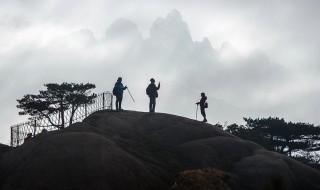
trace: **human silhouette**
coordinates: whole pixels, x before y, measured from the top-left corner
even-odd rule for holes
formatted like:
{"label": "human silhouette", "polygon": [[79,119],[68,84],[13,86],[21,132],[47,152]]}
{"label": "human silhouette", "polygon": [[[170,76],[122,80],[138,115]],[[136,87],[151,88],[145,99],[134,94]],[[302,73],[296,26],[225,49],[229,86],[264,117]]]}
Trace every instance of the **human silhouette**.
{"label": "human silhouette", "polygon": [[41,133],[47,133],[48,132],[47,129],[42,129]]}
{"label": "human silhouette", "polygon": [[122,79],[120,76],[117,80],[113,89],[113,93],[116,97],[116,110],[122,110],[121,106],[123,97],[123,89],[124,91],[127,87],[126,86],[124,87],[122,83]]}
{"label": "human silhouette", "polygon": [[32,133],[28,133],[25,139],[24,138],[24,143],[28,142],[32,137]]}
{"label": "human silhouette", "polygon": [[158,88],[155,84],[155,80],[152,78],[150,79],[151,83],[148,86],[146,90],[146,92],[150,99],[149,106],[149,112],[155,112],[156,100],[156,99],[158,96],[158,92],[157,92],[160,88],[160,81],[158,84]]}
{"label": "human silhouette", "polygon": [[204,94],[202,91],[201,96],[200,102],[195,103],[198,105],[200,105],[200,107],[201,113],[204,118],[203,122],[207,122],[205,110],[205,108],[209,107],[208,106],[207,101],[206,103],[207,97],[205,96],[205,92]]}

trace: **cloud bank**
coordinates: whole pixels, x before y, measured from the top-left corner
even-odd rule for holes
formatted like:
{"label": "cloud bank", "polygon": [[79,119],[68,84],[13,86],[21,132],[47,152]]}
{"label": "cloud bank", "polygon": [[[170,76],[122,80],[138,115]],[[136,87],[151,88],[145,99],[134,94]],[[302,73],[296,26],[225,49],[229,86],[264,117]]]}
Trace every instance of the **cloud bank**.
{"label": "cloud bank", "polygon": [[[209,123],[216,123],[232,122],[242,123],[242,117],[266,117],[273,116],[284,117],[288,120],[320,123],[317,116],[317,112],[320,102],[317,97],[320,91],[319,85],[319,79],[311,83],[307,80],[299,80],[305,76],[293,74],[290,69],[272,61],[262,50],[256,50],[244,56],[229,42],[225,42],[218,48],[213,47],[210,40],[205,37],[199,41],[193,40],[188,24],[184,20],[179,11],[173,10],[165,16],[155,19],[150,29],[150,33],[147,38],[143,36],[134,22],[124,18],[117,19],[106,29],[103,37],[97,38],[91,28],[81,28],[70,31],[63,27],[54,26],[55,30],[58,34],[53,37],[47,33],[53,32],[53,26],[47,23],[36,25],[30,25],[25,19],[11,18],[10,22],[1,23],[1,30],[6,30],[5,35],[19,37],[0,49],[1,62],[0,69],[0,87],[4,93],[1,93],[2,109],[0,116],[2,122],[0,138],[4,144],[9,142],[9,126],[27,119],[18,115],[17,104],[16,100],[28,93],[36,93],[43,88],[43,84],[53,82],[59,83],[66,82],[90,82],[97,85],[96,93],[104,91],[110,91],[119,76],[123,77],[123,83],[128,86],[137,103],[132,102],[128,94],[124,94],[123,108],[133,110],[148,111],[148,98],[145,91],[151,77],[161,82],[156,111],[179,115],[195,119],[196,107],[195,102],[199,101],[201,92],[205,92],[208,96],[209,108],[207,112]],[[41,31],[34,34],[34,38],[23,39],[23,32]],[[48,4],[42,4],[45,11]],[[49,23],[62,18],[54,18]],[[13,45],[19,43],[19,47]],[[33,28],[38,27],[39,31]]]}

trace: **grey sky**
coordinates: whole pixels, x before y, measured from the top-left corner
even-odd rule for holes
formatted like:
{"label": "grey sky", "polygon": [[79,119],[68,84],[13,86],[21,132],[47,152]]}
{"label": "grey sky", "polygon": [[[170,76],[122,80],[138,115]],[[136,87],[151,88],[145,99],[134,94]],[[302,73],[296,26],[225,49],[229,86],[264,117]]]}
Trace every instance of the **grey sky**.
{"label": "grey sky", "polygon": [[148,99],[144,92],[151,76],[162,83],[156,111],[163,112],[194,118],[196,109],[195,102],[199,100],[201,91],[207,92],[209,102],[208,117],[209,123],[242,122],[242,117],[265,117],[272,116],[283,117],[288,121],[299,121],[320,124],[319,113],[320,101],[318,97],[320,92],[319,61],[320,38],[318,34],[320,30],[320,14],[318,10],[320,2],[314,0],[300,1],[230,1],[197,1],[103,0],[71,0],[67,1],[57,0],[0,0],[0,87],[2,91],[0,98],[2,108],[0,114],[0,143],[9,143],[10,125],[25,121],[26,117],[18,116],[17,99],[28,93],[36,93],[43,88],[43,83],[56,82],[90,82],[96,84],[95,93],[111,90],[118,76],[123,76],[123,83],[129,86],[132,93],[135,97],[136,103],[132,102],[128,94],[125,94],[123,105],[125,109],[144,111],[148,111]]}

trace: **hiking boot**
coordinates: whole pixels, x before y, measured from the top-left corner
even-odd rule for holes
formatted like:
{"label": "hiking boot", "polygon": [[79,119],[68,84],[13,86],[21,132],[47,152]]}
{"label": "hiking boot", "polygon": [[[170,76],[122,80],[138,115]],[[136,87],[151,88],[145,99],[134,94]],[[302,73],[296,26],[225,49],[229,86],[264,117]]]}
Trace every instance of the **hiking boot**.
{"label": "hiking boot", "polygon": [[204,119],[203,122],[207,122],[207,119]]}

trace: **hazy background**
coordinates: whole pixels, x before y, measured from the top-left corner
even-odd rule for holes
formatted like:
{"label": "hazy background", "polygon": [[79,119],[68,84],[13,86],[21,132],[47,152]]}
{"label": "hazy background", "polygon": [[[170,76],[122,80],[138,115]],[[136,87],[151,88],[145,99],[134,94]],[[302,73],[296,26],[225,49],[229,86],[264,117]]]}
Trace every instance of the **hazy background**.
{"label": "hazy background", "polygon": [[[128,93],[124,93],[123,108],[131,110],[148,111],[148,98],[145,91],[151,77],[155,78],[156,82],[161,81],[161,87],[157,101],[156,111],[174,114],[195,119],[196,107],[195,102],[199,101],[201,92],[205,92],[208,97],[209,107],[207,111],[209,123],[243,123],[243,117],[283,117],[286,121],[314,123],[319,126],[320,88],[319,64],[320,56],[320,14],[318,10],[320,2],[315,0],[297,1],[293,0],[275,1],[234,0],[218,1],[211,0],[191,1],[165,0],[161,1],[143,0],[67,0],[0,0],[0,99],[1,103],[0,120],[0,143],[10,144],[10,126],[25,121],[27,117],[18,116],[17,100],[29,93],[36,93],[44,88],[43,84],[69,82],[96,84],[95,93],[112,90],[114,84],[120,75],[123,79],[123,83],[128,86],[136,101],[133,103]],[[198,118],[203,119],[199,113]]]}

